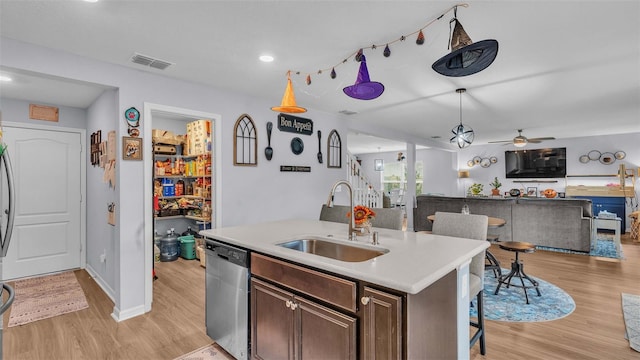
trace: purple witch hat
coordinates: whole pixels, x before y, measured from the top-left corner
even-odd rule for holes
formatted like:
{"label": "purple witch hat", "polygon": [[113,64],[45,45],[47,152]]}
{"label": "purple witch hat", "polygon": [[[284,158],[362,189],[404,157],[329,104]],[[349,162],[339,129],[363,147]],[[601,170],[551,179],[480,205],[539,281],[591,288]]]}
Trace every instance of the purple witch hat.
{"label": "purple witch hat", "polygon": [[360,58],[361,64],[355,84],[344,88],[343,91],[347,96],[357,99],[364,100],[370,100],[379,97],[384,91],[384,85],[379,82],[371,82],[369,76],[367,68],[365,56],[361,54]]}

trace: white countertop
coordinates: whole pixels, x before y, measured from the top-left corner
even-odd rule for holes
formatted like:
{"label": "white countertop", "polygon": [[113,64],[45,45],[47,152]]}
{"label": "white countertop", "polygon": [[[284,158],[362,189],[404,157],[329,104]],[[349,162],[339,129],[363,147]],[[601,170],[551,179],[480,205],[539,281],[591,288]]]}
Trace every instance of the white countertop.
{"label": "white countertop", "polygon": [[[443,236],[377,228],[372,228],[379,233],[379,245],[374,246],[369,243],[371,237],[359,236],[356,242],[348,240],[348,224],[311,220],[286,220],[280,221],[199,231],[201,235],[233,245],[349,277],[362,280],[411,294],[416,294],[490,246],[488,242],[468,239],[454,239]],[[281,247],[276,244],[290,240],[301,239],[309,236],[324,238],[357,246],[388,249],[389,252],[373,259],[361,262],[345,262]]]}

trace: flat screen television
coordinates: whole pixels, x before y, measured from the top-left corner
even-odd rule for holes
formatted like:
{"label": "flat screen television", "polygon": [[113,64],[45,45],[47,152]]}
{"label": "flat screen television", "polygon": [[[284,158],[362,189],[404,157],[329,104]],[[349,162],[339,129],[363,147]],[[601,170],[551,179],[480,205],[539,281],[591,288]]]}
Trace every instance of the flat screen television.
{"label": "flat screen television", "polygon": [[505,151],[505,160],[506,178],[561,178],[566,176],[566,148],[544,148],[542,149],[535,149],[509,150]]}

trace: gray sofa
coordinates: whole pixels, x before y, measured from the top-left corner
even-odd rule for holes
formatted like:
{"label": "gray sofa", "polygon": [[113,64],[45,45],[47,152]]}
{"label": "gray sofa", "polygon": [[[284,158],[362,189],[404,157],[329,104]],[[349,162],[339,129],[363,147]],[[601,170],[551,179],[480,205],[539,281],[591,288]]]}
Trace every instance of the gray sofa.
{"label": "gray sofa", "polygon": [[413,210],[414,214],[414,231],[430,231],[432,223],[426,218],[437,211],[460,212],[463,205],[467,204],[472,214],[480,214],[504,219],[507,224],[502,227],[489,229],[488,233],[498,235],[500,241],[521,241],[543,246],[586,252],[590,252],[592,217],[592,205],[590,200],[584,199],[507,198],[475,198],[447,197],[423,195],[416,197],[416,206]]}

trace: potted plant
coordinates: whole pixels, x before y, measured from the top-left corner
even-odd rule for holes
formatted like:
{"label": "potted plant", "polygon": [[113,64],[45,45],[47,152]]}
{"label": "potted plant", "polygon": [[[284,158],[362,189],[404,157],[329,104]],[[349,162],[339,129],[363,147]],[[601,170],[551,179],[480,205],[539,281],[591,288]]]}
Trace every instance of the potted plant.
{"label": "potted plant", "polygon": [[472,195],[477,196],[481,194],[483,190],[483,185],[478,183],[475,183],[470,186],[469,191],[470,191]]}
{"label": "potted plant", "polygon": [[492,195],[495,196],[500,195],[500,191],[499,189],[502,185],[499,181],[497,177],[495,177],[493,181],[489,184],[492,186]]}

